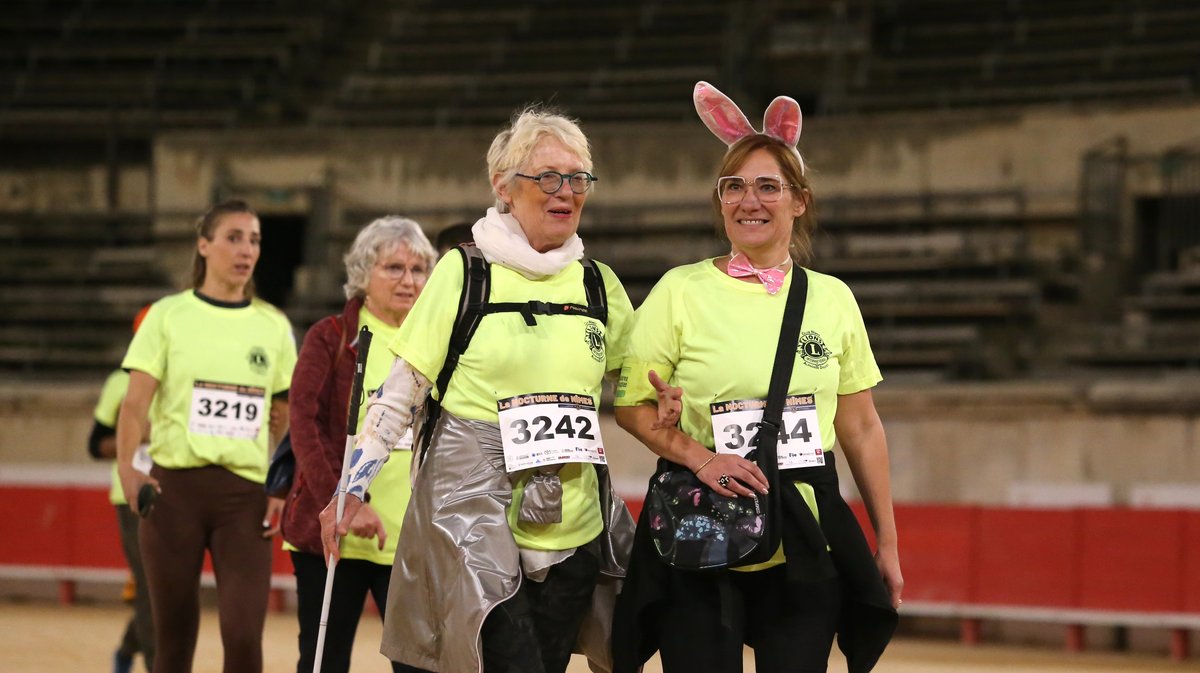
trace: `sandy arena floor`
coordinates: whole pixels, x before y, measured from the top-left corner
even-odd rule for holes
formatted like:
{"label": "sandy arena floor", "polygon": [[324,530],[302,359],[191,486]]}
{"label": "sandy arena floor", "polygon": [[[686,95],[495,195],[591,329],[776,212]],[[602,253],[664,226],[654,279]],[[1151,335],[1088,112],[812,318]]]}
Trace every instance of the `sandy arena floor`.
{"label": "sandy arena floor", "polygon": [[[64,607],[45,601],[0,601],[0,673],[74,673],[109,670],[111,657],[128,612],[125,607],[114,604],[88,604]],[[1106,653],[1070,654],[1049,649],[1029,649],[1005,646],[963,647],[954,642],[898,640],[891,646],[876,670],[880,673],[1012,673],[1197,671],[1197,662],[1171,663],[1165,657],[1129,656]],[[265,671],[275,673],[295,670],[295,627],[293,612],[269,614],[265,636]],[[353,673],[388,673],[390,668],[377,650],[381,627],[378,616],[366,615],[361,624],[354,654]],[[195,673],[220,673],[220,646],[215,611],[210,608],[203,614]],[[585,673],[588,669],[582,658],[574,657],[569,673]],[[845,671],[844,661],[835,656],[829,671]],[[646,666],[646,673],[662,673],[656,658]],[[745,671],[749,673],[755,669],[748,652]]]}

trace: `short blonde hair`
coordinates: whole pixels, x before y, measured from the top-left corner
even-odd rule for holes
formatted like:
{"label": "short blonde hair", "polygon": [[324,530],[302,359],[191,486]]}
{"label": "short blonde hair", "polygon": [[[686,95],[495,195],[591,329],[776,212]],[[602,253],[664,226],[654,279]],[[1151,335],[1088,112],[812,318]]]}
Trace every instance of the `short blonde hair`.
{"label": "short blonde hair", "polygon": [[592,172],[592,162],[589,141],[580,128],[577,121],[551,109],[538,106],[530,106],[515,114],[508,126],[496,135],[487,153],[487,166],[489,182],[496,175],[502,176],[499,182],[493,185],[497,209],[501,212],[508,212],[508,206],[500,198],[497,189],[499,185],[511,185],[515,175],[530,158],[539,140],[544,136],[551,136],[559,141],[579,158],[585,171]]}
{"label": "short blonde hair", "polygon": [[432,269],[437,260],[437,253],[419,225],[413,220],[397,216],[384,216],[373,221],[361,230],[343,259],[347,275],[347,281],[343,286],[347,299],[365,296],[371,271],[380,256],[388,254],[401,244],[405,245],[413,252],[422,257],[428,268]]}

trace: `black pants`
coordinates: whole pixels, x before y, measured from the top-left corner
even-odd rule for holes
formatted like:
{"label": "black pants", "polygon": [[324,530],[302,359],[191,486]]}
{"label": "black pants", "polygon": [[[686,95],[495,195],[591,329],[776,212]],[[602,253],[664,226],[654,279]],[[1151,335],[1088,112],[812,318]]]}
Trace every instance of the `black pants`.
{"label": "black pants", "polygon": [[[757,572],[672,573],[671,599],[662,616],[660,652],[664,673],[703,671],[707,673],[741,673],[743,644],[748,644],[754,649],[755,670],[761,673],[822,673],[826,671],[841,608],[841,588],[837,580],[795,585],[786,582],[784,565]],[[729,591],[723,598],[720,583],[726,577]]]}
{"label": "black pants", "polygon": [[583,619],[589,608],[599,570],[599,559],[585,548],[579,548],[573,555],[552,567],[543,582],[536,582],[524,577],[518,591],[513,597],[495,607],[485,620],[482,629],[482,653],[484,673],[563,673],[566,669]]}
{"label": "black pants", "polygon": [[[336,568],[323,650],[321,673],[345,673],[349,672],[353,643],[366,597],[370,593],[383,616],[392,567],[355,559],[341,559]],[[299,634],[299,655],[296,673],[312,673],[317,643],[326,576],[326,564],[320,556],[303,552],[291,552],[297,587]],[[393,663],[392,668],[395,673],[406,673],[420,670]]]}
{"label": "black pants", "polygon": [[154,650],[154,635],[150,602],[150,594],[147,584],[138,542],[138,516],[131,511],[127,505],[121,504],[115,506],[119,526],[122,548],[135,582],[134,614],[127,625],[119,650],[123,654],[131,657],[138,652],[142,652],[147,672],[153,670]]}

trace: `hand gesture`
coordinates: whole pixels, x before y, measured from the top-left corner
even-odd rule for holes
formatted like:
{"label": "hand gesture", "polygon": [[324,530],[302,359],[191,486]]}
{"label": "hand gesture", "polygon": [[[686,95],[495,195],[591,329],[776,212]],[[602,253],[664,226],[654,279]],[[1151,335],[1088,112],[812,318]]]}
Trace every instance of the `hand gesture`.
{"label": "hand gesture", "polygon": [[655,390],[657,398],[657,420],[651,425],[652,429],[657,430],[674,427],[678,424],[682,410],[682,388],[669,386],[653,369],[648,374],[648,379]]}
{"label": "hand gesture", "polygon": [[356,536],[368,539],[378,537],[378,549],[383,551],[387,537],[387,533],[379,516],[369,504],[364,504],[357,512],[350,524],[350,533]]}

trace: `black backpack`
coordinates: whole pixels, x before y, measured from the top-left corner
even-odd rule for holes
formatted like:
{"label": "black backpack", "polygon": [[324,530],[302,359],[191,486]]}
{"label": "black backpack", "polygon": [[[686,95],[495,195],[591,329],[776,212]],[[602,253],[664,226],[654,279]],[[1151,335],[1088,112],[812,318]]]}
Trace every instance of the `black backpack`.
{"label": "black backpack", "polygon": [[528,326],[535,326],[537,315],[572,315],[594,318],[607,326],[608,309],[605,285],[599,267],[593,260],[586,258],[579,260],[584,270],[584,285],[587,305],[557,303],[553,304],[540,301],[493,303],[488,301],[491,284],[491,266],[473,243],[464,243],[456,248],[462,257],[464,268],[464,279],[458,311],[444,363],[435,383],[437,398],[431,392],[426,396],[424,418],[417,440],[417,466],[422,464],[441,411],[440,400],[444,400],[449,381],[462,355],[466,350],[484,317],[490,314],[510,312],[520,313]]}

